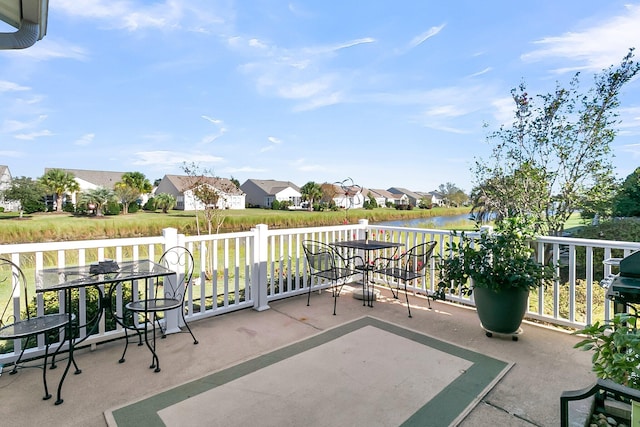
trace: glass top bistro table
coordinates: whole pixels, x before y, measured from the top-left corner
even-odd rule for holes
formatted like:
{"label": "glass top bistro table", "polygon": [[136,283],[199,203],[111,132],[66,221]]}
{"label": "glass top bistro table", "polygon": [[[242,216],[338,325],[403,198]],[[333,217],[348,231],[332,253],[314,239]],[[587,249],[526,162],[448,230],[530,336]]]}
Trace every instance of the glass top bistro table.
{"label": "glass top bistro table", "polygon": [[354,297],[363,300],[363,305],[373,306],[373,301],[375,297],[373,286],[370,286],[369,275],[374,269],[371,259],[371,253],[375,251],[380,250],[395,248],[396,252],[399,247],[405,246],[401,243],[385,241],[379,241],[366,238],[358,240],[337,241],[329,244],[335,247],[359,250],[364,251],[364,265],[360,266],[356,266],[356,269],[362,270],[363,275],[362,284],[362,294],[354,293]]}
{"label": "glass top bistro table", "polygon": [[[75,374],[81,374],[74,357],[74,348],[88,337],[93,331],[87,333],[84,338],[76,340],[73,333],[74,328],[78,329],[88,325],[73,325],[72,318],[79,319],[79,313],[73,313],[72,295],[74,290],[90,287],[95,288],[99,293],[99,306],[95,318],[86,322],[96,328],[106,309],[111,309],[114,319],[124,327],[127,327],[121,318],[116,315],[115,310],[111,303],[113,293],[118,284],[140,280],[145,280],[145,289],[148,289],[148,281],[152,279],[174,275],[175,272],[148,259],[134,260],[116,263],[112,261],[105,261],[89,265],[58,268],[49,268],[38,271],[36,278],[36,293],[64,291],[65,310],[70,319],[65,336],[68,341],[68,347],[69,355],[65,369],[58,386],[56,405],[63,403],[61,396],[62,386],[72,363],[76,369]],[[110,285],[108,296],[105,298],[104,285]],[[147,347],[153,352],[147,340]],[[145,333],[145,342],[147,337]]]}

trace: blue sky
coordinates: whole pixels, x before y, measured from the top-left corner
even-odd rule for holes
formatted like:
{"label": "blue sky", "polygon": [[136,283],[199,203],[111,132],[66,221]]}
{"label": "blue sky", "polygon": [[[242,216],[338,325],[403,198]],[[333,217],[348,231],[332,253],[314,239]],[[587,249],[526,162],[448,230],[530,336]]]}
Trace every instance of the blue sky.
{"label": "blue sky", "polygon": [[[33,47],[18,51],[0,51],[0,164],[8,165],[13,176],[41,177],[46,167],[142,172],[152,181],[167,174],[182,174],[182,164],[194,162],[222,177],[289,180],[301,186],[308,181],[335,182],[350,178],[357,184],[371,188],[405,187],[415,191],[430,191],[449,181],[468,192],[475,183],[470,169],[475,158],[489,155],[486,134],[514,117],[509,90],[525,80],[530,94],[545,93],[580,70],[584,86],[591,84],[593,74],[619,61],[640,39],[640,2],[612,0],[468,1],[397,1],[159,0],[49,0],[48,35]],[[637,79],[626,86],[621,98],[619,134],[613,144],[615,174],[624,178],[640,164],[640,83]],[[14,31],[3,24],[0,31]]]}

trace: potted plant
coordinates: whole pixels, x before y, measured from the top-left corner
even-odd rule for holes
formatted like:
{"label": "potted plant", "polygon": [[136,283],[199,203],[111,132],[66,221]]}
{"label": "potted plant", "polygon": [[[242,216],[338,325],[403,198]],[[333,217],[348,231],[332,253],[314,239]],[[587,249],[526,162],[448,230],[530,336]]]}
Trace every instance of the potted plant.
{"label": "potted plant", "polygon": [[583,400],[595,395],[595,399],[590,406],[591,417],[586,420],[595,423],[602,419],[616,421],[605,425],[613,425],[623,423],[636,422],[638,407],[631,402],[640,402],[640,330],[636,329],[637,316],[626,313],[617,313],[613,319],[602,323],[598,321],[573,333],[577,335],[585,335],[584,339],[573,346],[584,351],[593,351],[592,368],[598,378],[595,384],[582,390],[568,391],[563,392],[561,398],[561,414],[562,426],[570,425],[569,414],[569,402]]}
{"label": "potted plant", "polygon": [[[473,294],[478,315],[488,337],[494,333],[517,334],[527,308],[529,291],[550,283],[555,277],[555,271],[552,265],[543,265],[534,258],[535,251],[531,245],[534,235],[534,224],[528,219],[520,216],[503,219],[496,222],[495,232],[487,227],[480,228],[478,237],[462,233],[453,232],[454,238],[447,246],[447,255],[441,256],[439,263],[440,279],[436,296],[443,299],[451,289],[458,289],[467,296]],[[518,340],[515,334],[512,339]]]}

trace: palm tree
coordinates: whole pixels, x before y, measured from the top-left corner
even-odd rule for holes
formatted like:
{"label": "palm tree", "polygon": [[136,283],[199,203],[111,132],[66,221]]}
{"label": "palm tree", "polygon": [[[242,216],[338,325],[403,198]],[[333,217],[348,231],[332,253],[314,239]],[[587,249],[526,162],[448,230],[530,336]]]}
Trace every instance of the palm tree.
{"label": "palm tree", "polygon": [[155,196],[155,203],[156,207],[162,209],[163,213],[166,213],[175,206],[176,200],[174,196],[170,194],[166,193],[160,193]]}
{"label": "palm tree", "polygon": [[127,172],[122,175],[120,183],[132,188],[139,190],[139,193],[142,194],[150,193],[152,189],[152,185],[143,173],[139,172]]}
{"label": "palm tree", "polygon": [[62,212],[62,207],[63,195],[66,193],[73,193],[79,191],[80,189],[79,185],[75,179],[75,175],[61,169],[50,169],[40,178],[40,182],[46,189],[48,191],[56,195],[56,212]]}
{"label": "palm tree", "polygon": [[148,179],[140,172],[127,172],[122,175],[121,180],[115,184],[114,189],[120,200],[123,205],[123,214],[127,214],[129,205],[137,200],[141,194],[145,194],[151,192],[152,186]]}
{"label": "palm tree", "polygon": [[95,208],[96,216],[103,216],[102,208],[110,201],[117,201],[117,197],[115,195],[112,190],[107,189],[103,187],[98,187],[81,194],[81,202],[88,204],[94,204]]}
{"label": "palm tree", "polygon": [[304,200],[309,202],[309,210],[312,211],[313,209],[313,205],[315,200],[320,200],[322,197],[322,190],[320,185],[312,181],[305,184],[301,189],[301,193]]}

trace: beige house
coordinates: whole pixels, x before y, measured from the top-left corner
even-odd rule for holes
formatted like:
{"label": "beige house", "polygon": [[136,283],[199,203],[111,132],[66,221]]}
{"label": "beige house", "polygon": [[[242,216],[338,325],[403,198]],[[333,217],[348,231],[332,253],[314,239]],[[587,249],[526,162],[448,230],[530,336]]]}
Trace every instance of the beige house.
{"label": "beige house", "polygon": [[[203,210],[205,207],[203,203],[194,196],[193,186],[194,178],[188,176],[174,175],[165,175],[155,190],[155,194],[165,193],[174,196],[176,200],[176,209],[188,211],[195,210]],[[215,177],[202,177],[207,185],[215,189],[220,195],[216,208],[221,209],[245,209],[245,194],[228,179]]]}
{"label": "beige house", "polygon": [[258,206],[270,209],[274,201],[284,202],[282,201],[290,202],[293,208],[299,208],[302,198],[300,188],[296,185],[289,181],[251,179],[247,179],[239,188],[246,194],[246,202],[251,206]]}

